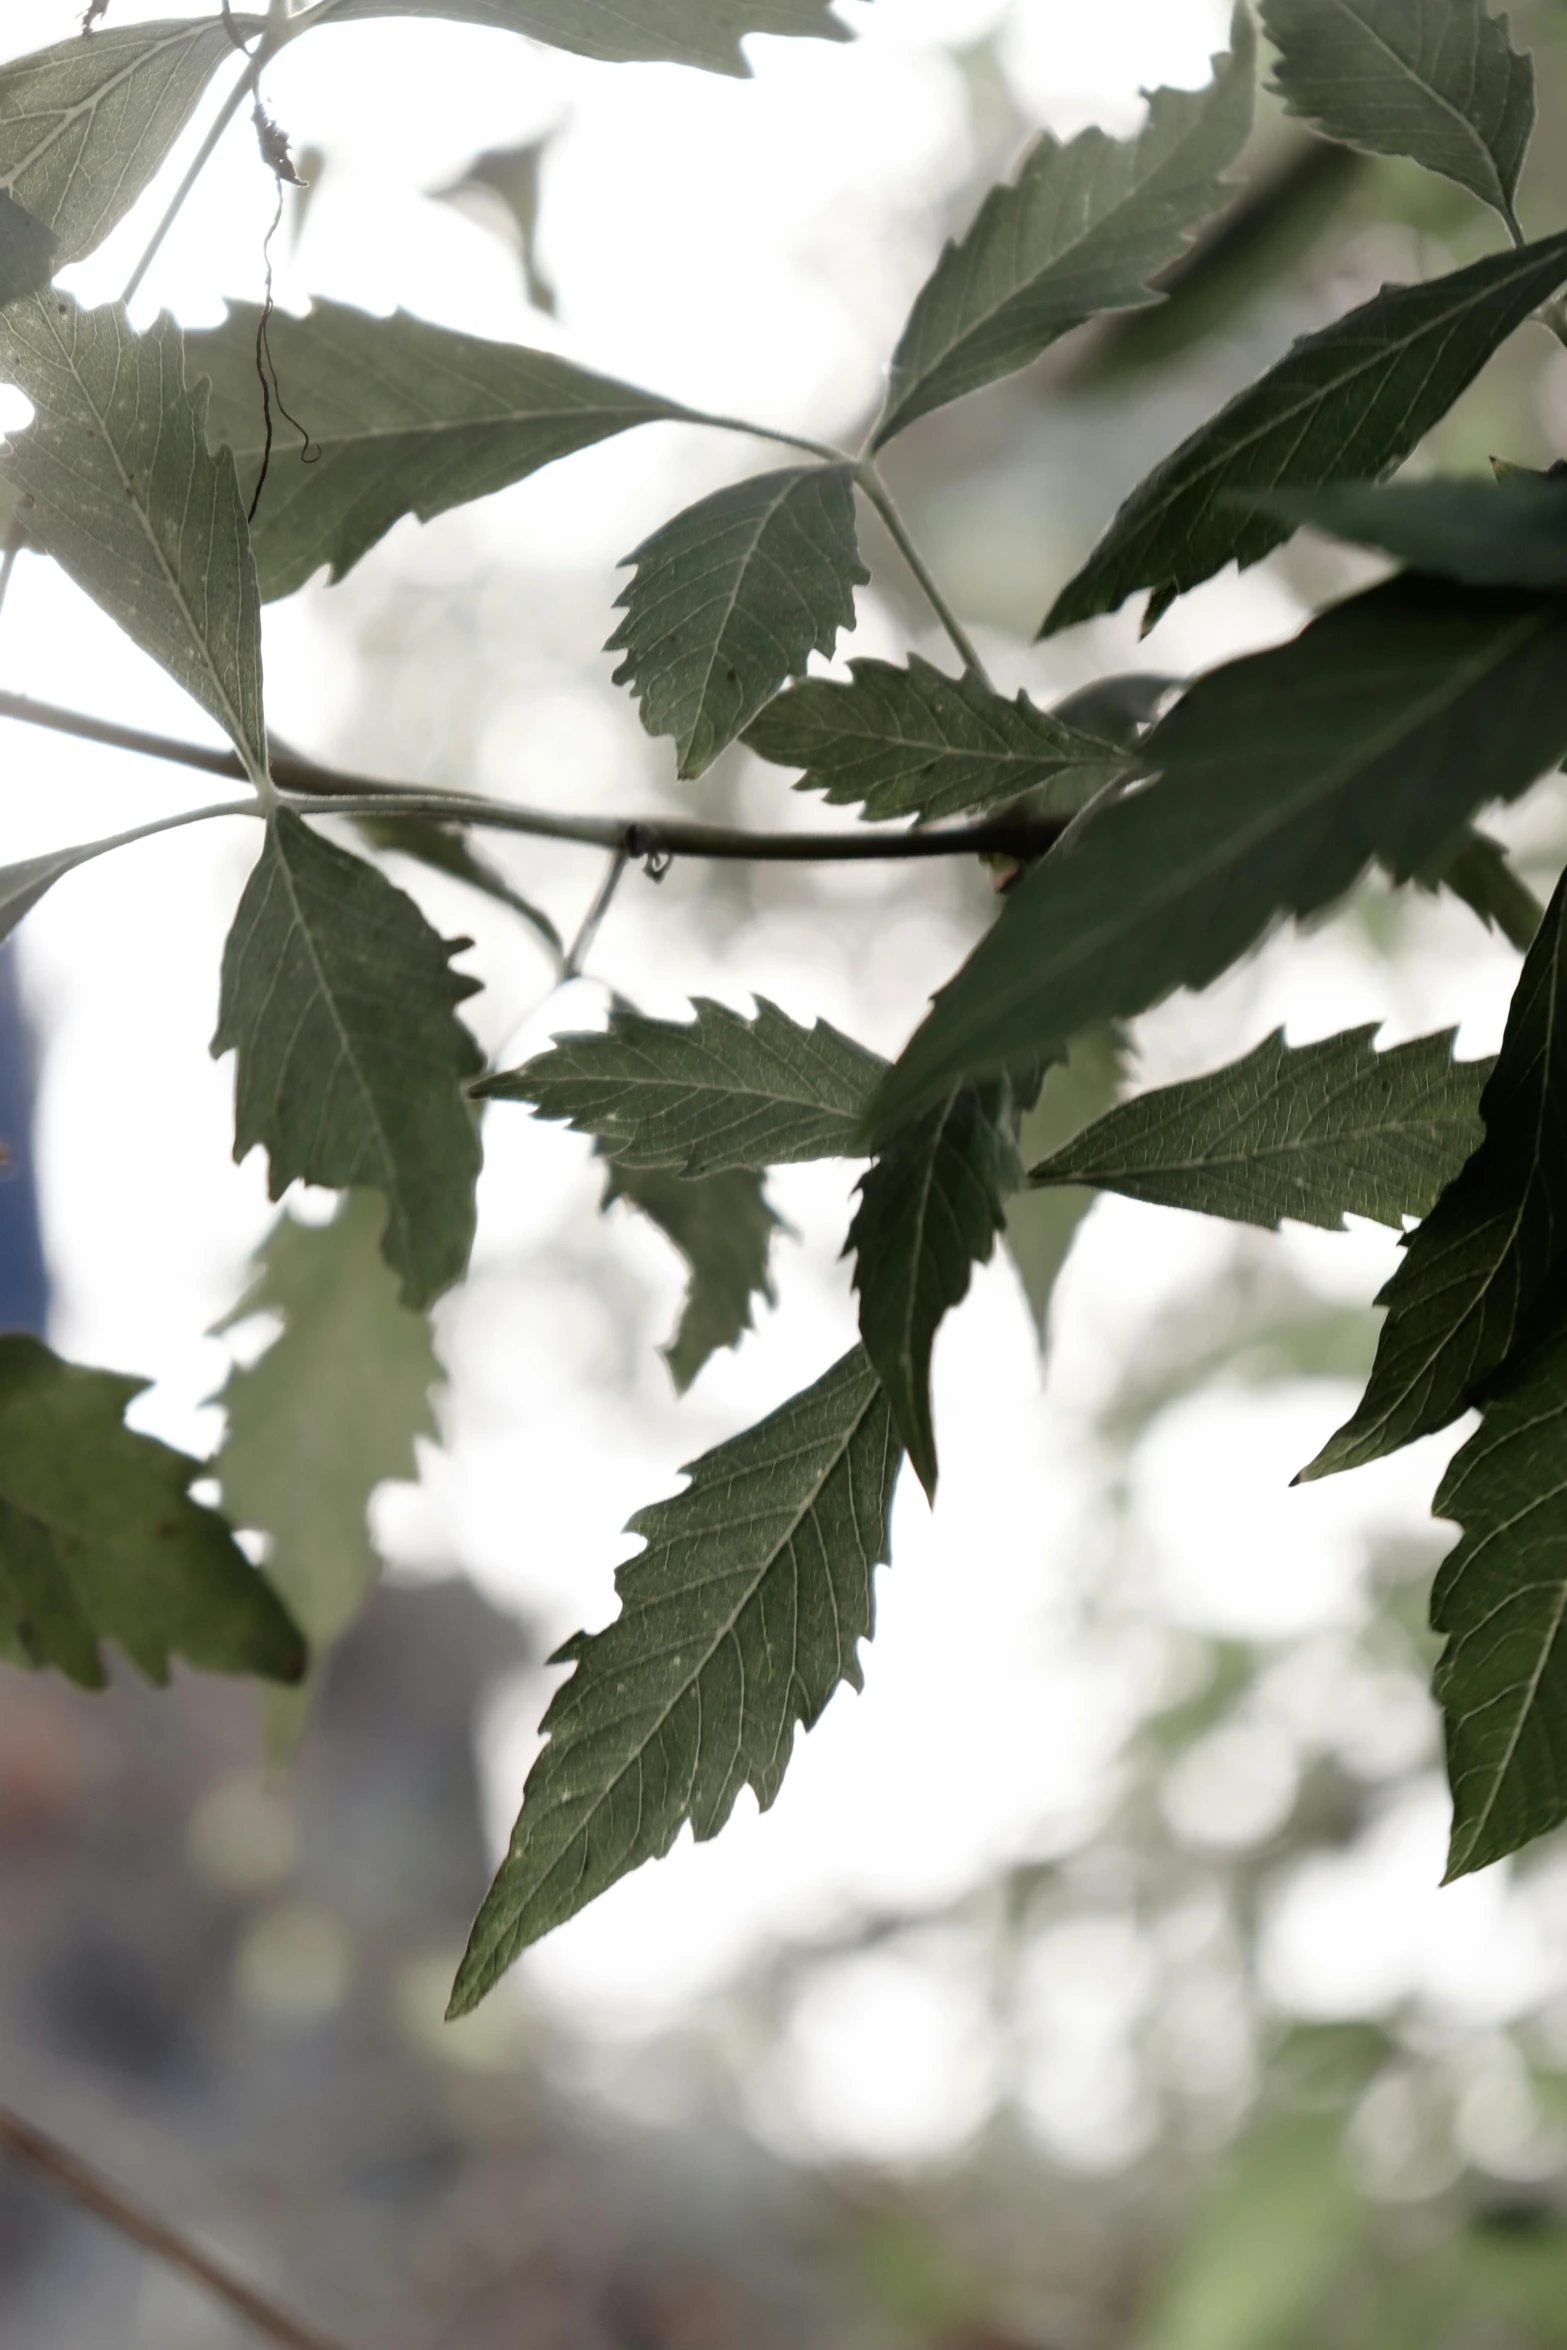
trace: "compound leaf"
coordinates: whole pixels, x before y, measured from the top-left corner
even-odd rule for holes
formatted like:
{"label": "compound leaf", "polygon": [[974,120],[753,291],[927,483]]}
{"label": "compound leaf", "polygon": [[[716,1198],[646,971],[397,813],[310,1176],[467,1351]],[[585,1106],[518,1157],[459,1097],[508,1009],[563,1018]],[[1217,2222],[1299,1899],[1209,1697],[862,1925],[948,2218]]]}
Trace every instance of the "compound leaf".
{"label": "compound leaf", "polygon": [[1226,173],[1244,146],[1252,126],[1256,35],[1243,3],[1234,10],[1231,54],[1216,60],[1213,83],[1199,92],[1163,88],[1151,95],[1146,125],[1137,138],[1123,143],[1091,127],[1063,146],[1046,132],[1030,150],[1015,181],[992,188],[966,236],[948,244],[917,300],[892,358],[887,401],[872,444],[877,449],[921,415],[1028,365],[1063,334],[1097,313],[1137,306],[1157,299],[1149,280],[1183,254],[1199,226],[1227,200]]}
{"label": "compound leaf", "polygon": [[145,336],[132,333],[122,305],[86,310],[54,292],[15,301],[0,311],[0,372],[34,403],[34,421],[6,444],[3,477],[19,497],[28,534],[225,729],[254,781],[266,777],[259,600],[243,505],[229,452],[209,453],[204,434],[205,392],[185,388],[179,329],[163,314]]}
{"label": "compound leaf", "polygon": [[[639,424],[687,414],[679,405],[582,369],[552,354],[450,331],[400,313],[384,319],[323,299],[302,317],[275,311],[268,327],[269,348],[290,412],[309,441],[291,446],[286,419],[273,414],[278,436],[252,530],[263,597],[290,594],[324,564],[337,581],[404,515],[428,519],[516,482],[551,462]],[[267,430],[256,364],[257,308],[236,304],[222,326],[187,336],[187,372],[211,380],[207,434],[233,450],[247,507],[259,477]]]}
{"label": "compound leaf", "polygon": [[768,1267],[772,1236],[780,1221],[764,1197],[762,1174],[739,1168],[692,1180],[663,1170],[610,1165],[603,1203],[606,1209],[618,1198],[631,1202],[664,1233],[688,1264],[690,1279],[678,1329],[663,1352],[678,1392],[685,1393],[714,1351],[735,1346],[752,1323],[752,1300],[758,1296],[774,1302]]}
{"label": "compound leaf", "polygon": [[107,1685],[99,1643],[110,1640],[154,1683],[167,1681],[175,1654],[206,1670],[295,1681],[306,1665],[304,1642],[269,1583],[247,1560],[221,1517],[188,1498],[203,1465],[122,1424],[125,1410],[147,1382],[64,1362],[30,1334],[0,1334],[0,1653],[15,1664],[56,1668],[83,1688]]}
{"label": "compound leaf", "polygon": [[436,17],[510,31],[590,58],[610,62],[667,61],[738,77],[750,74],[740,42],[753,33],[844,40],[850,37],[846,27],[830,13],[828,0],[323,0],[309,11],[312,24],[407,16]]}
{"label": "compound leaf", "polygon": [[814,1385],[757,1426],[688,1465],[686,1491],[637,1514],[627,1530],[644,1538],[645,1550],[616,1574],[622,1613],[603,1633],[574,1635],[551,1659],[576,1668],[543,1717],[547,1741],[530,1774],[509,1852],[481,1909],[451,1997],[454,2016],[474,2008],[526,1946],[574,1915],[642,1861],[664,1855],[687,1820],[699,1841],[716,1836],[746,1784],[765,1811],[779,1794],[798,1721],[811,1728],[840,1680],[862,1685],[856,1645],[873,1631],[872,1569],[888,1557],[888,1520],[899,1455],[885,1394],[862,1348],[856,1346]]}
{"label": "compound leaf", "polygon": [[1374,1024],[1291,1049],[1280,1030],[1240,1060],[1210,1074],[1138,1095],[1113,1109],[1029,1171],[1031,1185],[1086,1185],[1154,1203],[1271,1227],[1284,1216],[1334,1230],[1349,1213],[1398,1227],[1406,1216],[1424,1215],[1482,1138],[1478,1101],[1491,1061],[1453,1062],[1451,1031],[1377,1052]]}
{"label": "compound leaf", "polygon": [[[89,38],[73,37],[0,66],[0,190],[54,239],[53,265],[59,268],[89,253],[131,207],[163,163],[219,64],[237,57],[229,29],[211,14],[199,20],[161,21],[98,30]],[[234,15],[233,36],[243,42],[264,30],[257,16]]]}
{"label": "compound leaf", "polygon": [[1515,226],[1514,197],[1535,117],[1533,62],[1511,48],[1507,16],[1491,17],[1480,0],[1260,0],[1264,29],[1278,52],[1273,83],[1290,113],[1305,117],[1330,137],[1366,152],[1406,157],[1461,184]]}
{"label": "compound leaf", "polygon": [[840,629],[853,625],[853,590],[869,579],[857,551],[852,470],[845,465],[815,465],[777,470],[722,489],[683,512],[634,550],[635,576],[616,602],[626,615],[605,648],[626,655],[613,677],[636,694],[647,731],[675,737],[681,777],[697,777],[788,679],[803,672],[812,650],[831,653]]}
{"label": "compound leaf", "polygon": [[[376,1578],[379,1563],[366,1524],[367,1503],[382,1481],[416,1476],[415,1438],[437,1436],[429,1398],[443,1378],[426,1318],[399,1304],[396,1281],[379,1254],[381,1211],[373,1197],[350,1194],[330,1224],[309,1227],[284,1214],[258,1252],[253,1284],[221,1328],[263,1311],[283,1316],[282,1332],[255,1363],[235,1365],[221,1394],[228,1432],[214,1466],[229,1519],[270,1536],[268,1575],[309,1640],[313,1670],[357,1615]],[[277,1756],[290,1752],[303,1722],[309,1688],[267,1694],[269,1743]]]}
{"label": "compound leaf", "polygon": [[1519,977],[1497,1061],[1480,1099],[1485,1134],[1471,1157],[1406,1243],[1401,1263],[1377,1300],[1388,1309],[1366,1393],[1356,1411],[1302,1475],[1313,1477],[1360,1465],[1447,1425],[1460,1414],[1512,1354],[1530,1343],[1558,1276],[1567,1240],[1567,885],[1559,883]]}
{"label": "compound leaf", "polygon": [[882,1134],[960,1079],[1059,1053],[1081,1029],[1143,1010],[1177,986],[1202,987],[1246,950],[1278,914],[1308,914],[1339,896],[1372,858],[1406,879],[1449,840],[1480,800],[1516,798],[1567,746],[1567,600],[1467,589],[1406,574],[1327,611],[1287,645],[1228,664],[1197,682],[1139,748],[1157,781],[1092,813],[1063,850],[1044,857],[1009,896],[999,921],[941,995],[871,1106]]}
{"label": "compound leaf", "polygon": [[1150,626],[1175,598],[1233,561],[1245,569],[1290,536],[1291,524],[1249,509],[1244,493],[1315,487],[1336,479],[1374,479],[1392,470],[1437,423],[1506,337],[1567,277],[1567,234],[1495,255],[1423,285],[1387,287],[1334,324],[1296,342],[1286,356],[1193,433],[1130,494],[1086,564],[1057,598],[1040,631],[1043,635],[1116,608],[1139,587],[1152,589],[1144,624]]}
{"label": "compound leaf", "polygon": [[1336,537],[1383,551],[1416,570],[1477,585],[1546,589],[1567,586],[1567,484],[1555,477],[1519,471],[1500,480],[1436,479],[1414,482],[1332,484],[1309,492],[1279,492],[1255,500],[1256,507],[1293,527],[1303,523]]}
{"label": "compound leaf", "polygon": [[1434,1689],[1445,1716],[1448,1771],[1455,1803],[1447,1873],[1449,1880],[1498,1860],[1567,1818],[1567,1443],[1567,1341],[1559,1333],[1533,1356],[1485,1407],[1480,1427],[1451,1463],[1434,1499],[1434,1513],[1461,1525],[1462,1539],[1440,1568],[1432,1595],[1431,1622],[1447,1640],[1435,1672]]}
{"label": "compound leaf", "polygon": [[862,803],[862,816],[870,822],[910,816],[929,821],[994,807],[1061,777],[1073,806],[1126,766],[1125,753],[1113,743],[1077,729],[1031,703],[1023,693],[1009,701],[970,675],[953,678],[915,654],[906,668],[870,658],[850,661],[850,682],[806,678],[767,704],[743,735],[747,746],[772,763],[805,769],[797,789],[821,791],[834,804]]}
{"label": "compound leaf", "polygon": [[620,1005],[604,1032],[563,1036],[524,1067],[488,1078],[473,1090],[482,1098],[530,1101],[539,1115],[596,1137],[604,1154],[624,1170],[666,1170],[688,1177],[861,1152],[860,1122],[885,1063],[822,1021],[805,1029],[762,997],[752,1020],[710,999],[696,999],[691,1023],[657,1021]]}
{"label": "compound leaf", "polygon": [[320,837],[284,808],[270,817],[261,856],[246,886],[224,953],[219,1021],[213,1053],[237,1052],[235,1158],[261,1142],[268,1152],[273,1199],[295,1178],[330,1188],[367,1186],[383,1193],[389,1210],[382,1246],[409,1306],[424,1306],[464,1271],[473,1237],[480,1146],[463,1087],[483,1062],[455,1008],[477,985],[449,968],[455,944],[441,940],[410,899],[372,866]]}
{"label": "compound leaf", "polygon": [[988,1261],[1004,1221],[1004,1199],[1021,1182],[1011,1085],[1001,1077],[980,1085],[961,1084],[896,1136],[863,1179],[847,1246],[855,1252],[862,1341],[886,1393],[897,1432],[929,1498],[934,1499],[937,1465],[930,1396],[930,1367],[934,1339],[942,1319],[967,1294],[973,1264]]}

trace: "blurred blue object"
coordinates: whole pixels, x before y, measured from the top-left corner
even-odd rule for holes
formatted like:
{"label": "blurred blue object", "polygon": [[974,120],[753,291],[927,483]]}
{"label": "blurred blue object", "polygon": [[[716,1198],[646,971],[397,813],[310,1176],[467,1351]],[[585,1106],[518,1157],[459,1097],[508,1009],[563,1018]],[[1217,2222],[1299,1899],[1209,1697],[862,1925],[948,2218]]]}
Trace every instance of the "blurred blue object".
{"label": "blurred blue object", "polygon": [[49,1283],[41,1236],[34,1150],[35,1046],[21,998],[14,938],[0,947],[0,1329],[46,1334],[49,1302]]}

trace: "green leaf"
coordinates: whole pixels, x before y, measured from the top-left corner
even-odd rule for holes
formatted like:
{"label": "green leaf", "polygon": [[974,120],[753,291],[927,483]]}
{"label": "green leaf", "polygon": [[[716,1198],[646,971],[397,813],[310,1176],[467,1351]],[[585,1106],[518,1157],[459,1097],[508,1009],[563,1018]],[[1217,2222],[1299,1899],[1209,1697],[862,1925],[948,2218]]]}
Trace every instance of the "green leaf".
{"label": "green leaf", "polygon": [[1514,197],[1535,114],[1533,62],[1511,50],[1507,15],[1491,17],[1480,0],[1260,0],[1264,30],[1278,51],[1273,83],[1290,113],[1305,117],[1328,136],[1365,152],[1405,157],[1461,184],[1515,228]]}
{"label": "green leaf", "polygon": [[47,286],[54,272],[56,245],[53,235],[8,196],[0,192],[0,306]]}
{"label": "green leaf", "polygon": [[934,1500],[937,1464],[930,1395],[930,1367],[934,1338],[945,1313],[967,1295],[973,1264],[987,1262],[1004,1221],[1003,1201],[1022,1179],[1015,1139],[1016,1111],[1011,1085],[1004,1077],[979,1085],[961,1084],[896,1137],[864,1177],[846,1248],[855,1251],[862,1342],[887,1395],[896,1431],[929,1498]]}
{"label": "green leaf", "polygon": [[905,669],[873,658],[850,661],[851,682],[807,678],[767,704],[743,735],[747,746],[772,763],[805,769],[797,789],[822,791],[833,804],[861,803],[868,822],[911,816],[928,821],[993,807],[1060,777],[1072,807],[1126,766],[1125,755],[1114,743],[1077,730],[1019,695],[1009,701],[970,675],[953,678],[915,654]]}
{"label": "green leaf", "polygon": [[1467,1407],[1512,1354],[1530,1343],[1567,1248],[1567,883],[1559,883],[1517,983],[1496,1066],[1480,1098],[1485,1135],[1469,1160],[1407,1242],[1401,1264],[1376,1301],[1388,1309],[1366,1393],[1358,1409],[1301,1475],[1311,1478],[1362,1464],[1447,1425]]}
{"label": "green leaf", "polygon": [[[239,63],[228,30],[218,16],[167,20],[97,30],[88,40],[78,35],[0,66],[0,189],[55,238],[55,268],[90,253],[131,207],[164,162],[215,71],[226,60]],[[259,17],[235,14],[232,31],[246,41],[263,30]]]}
{"label": "green leaf", "polygon": [[813,649],[830,655],[840,629],[853,626],[853,589],[869,580],[856,542],[852,470],[846,464],[785,468],[740,482],[704,498],[643,542],[627,560],[637,572],[616,603],[626,614],[605,648],[626,655],[613,677],[636,694],[648,732],[675,737],[681,778],[696,777],[741,733],[786,679],[802,673]]}
{"label": "green leaf", "polygon": [[1567,586],[1567,484],[1549,475],[1515,472],[1501,480],[1435,479],[1416,482],[1334,484],[1309,492],[1280,492],[1247,502],[1293,528],[1304,523],[1344,540],[1382,550],[1415,570],[1483,586],[1512,586],[1545,589]]}
{"label": "green leaf", "polygon": [[761,1173],[737,1168],[693,1180],[658,1169],[631,1168],[611,1163],[602,1205],[606,1208],[620,1198],[635,1204],[667,1237],[687,1262],[691,1276],[678,1330],[663,1351],[677,1390],[684,1394],[714,1351],[735,1346],[752,1323],[752,1301],[757,1296],[775,1302],[768,1269],[772,1236],[780,1221],[765,1199]]}
{"label": "green leaf", "polygon": [[1480,1427],[1453,1460],[1434,1498],[1434,1515],[1459,1523],[1463,1538],[1441,1567],[1433,1590],[1431,1622],[1446,1640],[1433,1685],[1446,1719],[1447,1762],[1454,1802],[1447,1880],[1487,1865],[1558,1825],[1567,1815],[1567,1486],[1567,1340],[1559,1334],[1536,1352],[1486,1405]]}
{"label": "green leaf", "polygon": [[356,828],[367,844],[386,853],[401,855],[463,883],[520,915],[557,959],[565,956],[564,942],[550,916],[519,893],[496,864],[473,846],[470,836],[462,827],[419,818],[388,815],[356,818]]}
{"label": "green leaf", "polygon": [[481,1098],[519,1100],[598,1139],[605,1154],[624,1169],[667,1170],[689,1177],[841,1155],[860,1156],[860,1121],[885,1063],[822,1021],[804,1029],[763,997],[752,1020],[710,999],[696,999],[691,1023],[656,1021],[621,1005],[604,1032],[566,1035],[521,1068],[487,1078],[473,1090]]}
{"label": "green leaf", "polygon": [[[366,1524],[367,1503],[382,1481],[416,1477],[415,1438],[438,1435],[429,1398],[442,1379],[427,1320],[399,1304],[396,1283],[379,1254],[381,1211],[369,1195],[349,1195],[330,1224],[308,1227],[285,1215],[276,1223],[257,1256],[253,1285],[219,1329],[262,1311],[283,1316],[282,1332],[256,1362],[233,1368],[220,1398],[227,1412],[227,1436],[214,1466],[229,1519],[272,1538],[267,1573],[309,1640],[314,1679],[325,1653],[355,1619],[377,1576],[379,1563]],[[267,1695],[269,1745],[279,1758],[293,1750],[311,1693],[304,1687]]]}
{"label": "green leaf", "polygon": [[[1038,1099],[1022,1119],[1017,1148],[1024,1166],[1046,1154],[1115,1103],[1124,1071],[1125,1047],[1120,1031],[1107,1027],[1089,1031],[1073,1040],[1067,1058],[1046,1071]],[[1041,1347],[1046,1344],[1053,1291],[1082,1220],[1094,1201],[1090,1190],[1066,1186],[1015,1191],[1006,1204],[1005,1238],[1030,1305]]]}
{"label": "green leaf", "polygon": [[686,1491],[636,1514],[629,1526],[646,1548],[616,1573],[622,1613],[603,1633],[574,1635],[550,1660],[576,1668],[543,1717],[547,1741],[531,1772],[509,1852],[479,1914],[451,1998],[453,2016],[473,2009],[525,1947],[578,1912],[642,1861],[664,1855],[687,1820],[699,1841],[716,1836],[746,1784],[765,1811],[778,1796],[798,1721],[813,1727],[839,1681],[862,1685],[856,1645],[873,1631],[872,1569],[888,1557],[888,1520],[899,1457],[886,1398],[862,1348],[854,1347],[817,1383],[752,1429],[689,1464]]}
{"label": "green leaf", "polygon": [[607,62],[666,61],[739,77],[750,74],[740,42],[752,33],[846,40],[848,31],[831,13],[827,0],[323,0],[308,12],[312,24],[405,16],[436,17],[515,32],[544,43]]}
{"label": "green leaf", "polygon": [[1062,850],[1043,858],[1007,898],[1001,918],[943,993],[871,1105],[877,1130],[883,1133],[958,1080],[1061,1051],[1081,1029],[1143,1010],[1177,986],[1202,987],[1245,951],[1279,914],[1307,914],[1339,897],[1372,858],[1405,879],[1450,838],[1480,800],[1515,798],[1567,748],[1567,601],[1472,590],[1405,575],[1325,612],[1288,645],[1226,665],[1195,684],[1149,737],[1139,754],[1162,779],[1095,812]]}
{"label": "green leaf", "polygon": [[1139,587],[1153,590],[1143,624],[1149,628],[1173,600],[1233,561],[1245,569],[1290,536],[1290,525],[1244,509],[1236,494],[1318,486],[1336,479],[1370,479],[1391,471],[1441,418],[1503,341],[1567,276],[1567,234],[1496,255],[1423,285],[1388,287],[1332,325],[1296,342],[1286,356],[1194,432],[1131,493],[1083,568],[1057,598],[1042,627],[1043,635],[1116,608]]}
{"label": "green leaf", "polygon": [[150,1681],[165,1682],[175,1654],[206,1670],[294,1681],[305,1667],[304,1641],[266,1580],[246,1559],[222,1518],[187,1497],[203,1465],[123,1425],[123,1413],[147,1382],[64,1362],[33,1336],[0,1334],[0,1653],[15,1664],[56,1668],[83,1688],[100,1688],[108,1682],[99,1643],[113,1641]]}
{"label": "green leaf", "polygon": [[[263,595],[269,599],[294,591],[324,564],[337,581],[406,513],[424,520],[512,484],[551,462],[639,424],[686,415],[681,406],[582,369],[552,354],[448,331],[401,313],[384,319],[323,299],[301,318],[276,311],[268,327],[269,347],[290,413],[309,440],[304,447],[274,411],[277,438],[252,531]],[[222,326],[187,336],[187,373],[212,381],[207,433],[233,450],[247,507],[253,495],[265,444],[265,419],[256,363],[257,309],[235,304]]]}
{"label": "green leaf", "polygon": [[463,1274],[472,1242],[481,1147],[462,1087],[483,1063],[455,1008],[478,984],[451,971],[449,958],[462,942],[443,942],[410,900],[371,865],[327,842],[285,808],[269,818],[263,851],[246,887],[225,949],[215,1054],[237,1051],[235,1158],[261,1142],[268,1152],[273,1199],[295,1178],[330,1188],[367,1186],[383,1193],[389,1209],[382,1248],[409,1306],[421,1307]]}
{"label": "green leaf", "polygon": [[1394,1226],[1427,1212],[1482,1138],[1478,1100],[1493,1063],[1452,1061],[1452,1031],[1376,1052],[1374,1024],[1297,1048],[1286,1047],[1281,1029],[1238,1062],[1195,1079],[1144,1093],[1121,1104],[1029,1171],[1031,1185],[1084,1184],[1150,1202],[1275,1228],[1283,1217],[1338,1230],[1349,1213]]}
{"label": "green leaf", "polygon": [[1444,889],[1468,906],[1488,928],[1495,928],[1521,952],[1526,952],[1538,931],[1545,911],[1534,893],[1512,865],[1503,846],[1487,835],[1466,826],[1456,847],[1441,852],[1413,876],[1418,886],[1430,890]]}
{"label": "green leaf", "polygon": [[1047,132],[1030,151],[1015,181],[992,188],[965,238],[949,244],[915,303],[891,362],[887,402],[871,446],[877,449],[921,415],[1028,365],[1062,335],[1096,313],[1133,307],[1156,299],[1149,280],[1183,254],[1197,230],[1228,198],[1224,177],[1250,136],[1253,108],[1256,33],[1243,3],[1234,9],[1231,55],[1216,59],[1213,83],[1201,92],[1165,89],[1152,93],[1145,129],[1132,141],[1120,142],[1091,127],[1063,147]]}
{"label": "green leaf", "polygon": [[0,372],[34,403],[35,421],[6,444],[3,476],[19,496],[27,531],[122,628],[173,676],[229,735],[254,781],[267,775],[258,594],[243,505],[229,453],[209,454],[204,434],[205,392],[184,387],[179,329],[166,314],[138,337],[118,304],[87,311],[53,292],[14,302],[0,312]]}

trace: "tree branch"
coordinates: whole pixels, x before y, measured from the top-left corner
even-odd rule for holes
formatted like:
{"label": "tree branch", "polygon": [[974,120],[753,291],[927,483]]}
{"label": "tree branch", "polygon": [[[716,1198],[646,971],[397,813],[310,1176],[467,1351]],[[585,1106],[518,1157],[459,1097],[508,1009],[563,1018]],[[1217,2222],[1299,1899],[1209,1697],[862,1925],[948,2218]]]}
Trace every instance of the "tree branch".
{"label": "tree branch", "polygon": [[344,2350],[344,2345],[291,2317],[184,2238],[133,2203],[63,2147],[17,2115],[0,2106],[0,2147],[44,2182],[223,2303],[264,2337],[290,2350]]}
{"label": "tree branch", "polygon": [[[408,816],[601,848],[638,862],[678,855],[710,860],[782,863],[886,862],[989,853],[1024,860],[1039,858],[1058,841],[1067,827],[1063,819],[1004,815],[961,826],[894,831],[885,829],[771,833],[723,827],[658,815],[579,817],[345,773],[284,752],[273,753],[272,776],[286,802],[309,814]],[[10,692],[0,692],[0,716],[73,737],[240,781],[248,781],[237,755],[65,709]]]}

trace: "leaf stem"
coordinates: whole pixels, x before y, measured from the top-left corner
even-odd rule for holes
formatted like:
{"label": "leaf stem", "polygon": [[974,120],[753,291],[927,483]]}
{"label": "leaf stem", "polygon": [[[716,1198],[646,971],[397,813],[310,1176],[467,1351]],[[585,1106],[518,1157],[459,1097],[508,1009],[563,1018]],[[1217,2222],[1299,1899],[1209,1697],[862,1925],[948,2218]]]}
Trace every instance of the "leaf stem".
{"label": "leaf stem", "polygon": [[556,985],[561,985],[580,975],[589,952],[612,903],[628,865],[629,857],[626,844],[623,839],[612,853],[607,873],[580,925],[576,936],[559,969]]}
{"label": "leaf stem", "polygon": [[[767,833],[652,816],[577,816],[339,772],[293,754],[275,752],[271,771],[283,803],[305,814],[425,816],[436,820],[624,852],[629,862],[677,854],[715,860],[787,863],[885,862],[992,853],[1028,860],[1046,854],[1066,829],[1062,819],[1007,815],[958,826],[895,831],[877,828]],[[73,737],[235,780],[247,780],[237,754],[79,713],[8,691],[0,691],[0,716]],[[161,820],[154,831],[214,814],[262,813],[259,798]]]}
{"label": "leaf stem", "polygon": [[832,444],[752,421],[723,414],[691,409],[680,409],[672,420],[700,425],[712,429],[756,439],[766,440],[810,454],[826,463],[853,469],[857,463],[851,453]]}
{"label": "leaf stem", "polygon": [[992,682],[973,641],[945,597],[908,530],[874,459],[864,456],[855,462],[855,475],[861,489],[879,515],[925,597],[969,671],[982,686],[991,687]]}
{"label": "leaf stem", "polygon": [[203,171],[245,99],[253,93],[262,70],[278,43],[270,32],[262,35],[255,53],[227,95],[132,272],[121,296],[122,305],[130,305]]}
{"label": "leaf stem", "polygon": [[0,2147],[44,2182],[223,2303],[260,2334],[288,2350],[343,2350],[340,2344],[289,2315],[182,2236],[137,2205],[57,2142],[12,2112],[0,2106]]}

